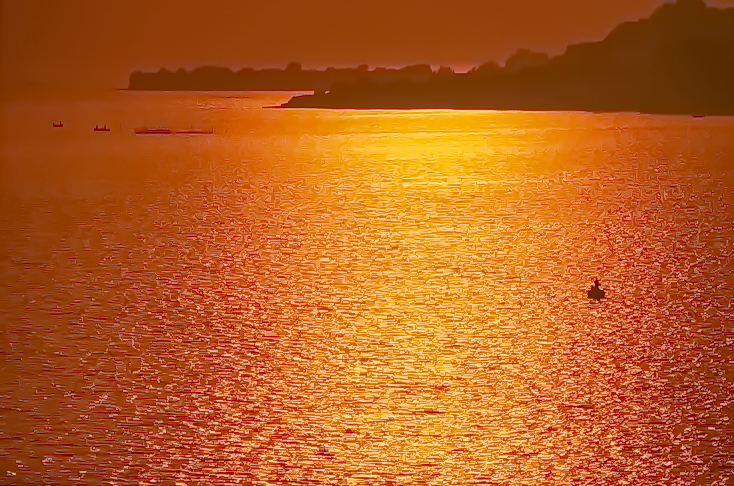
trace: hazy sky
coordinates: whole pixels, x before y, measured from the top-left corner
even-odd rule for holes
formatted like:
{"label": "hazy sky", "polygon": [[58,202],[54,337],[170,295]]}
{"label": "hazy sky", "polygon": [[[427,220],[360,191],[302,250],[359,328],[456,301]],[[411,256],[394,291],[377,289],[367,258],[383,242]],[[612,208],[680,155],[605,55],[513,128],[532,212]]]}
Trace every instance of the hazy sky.
{"label": "hazy sky", "polygon": [[[489,60],[502,62],[520,47],[559,55],[569,43],[600,40],[619,22],[646,17],[665,0],[331,0],[306,2],[302,0],[63,0],[3,0],[2,12],[3,85],[7,88],[36,85],[62,88],[125,87],[131,70],[222,65],[238,69],[242,67],[282,67],[293,59],[307,67],[348,66],[399,66],[418,63],[451,66],[459,72]],[[734,0],[706,0],[709,6],[734,7]]]}

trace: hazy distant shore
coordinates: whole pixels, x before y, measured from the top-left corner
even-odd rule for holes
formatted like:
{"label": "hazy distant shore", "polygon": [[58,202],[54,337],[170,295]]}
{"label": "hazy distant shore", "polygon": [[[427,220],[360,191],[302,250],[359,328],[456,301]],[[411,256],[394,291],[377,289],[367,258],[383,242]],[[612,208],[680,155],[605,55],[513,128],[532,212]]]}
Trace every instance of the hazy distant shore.
{"label": "hazy distant shore", "polygon": [[359,67],[342,69],[303,70],[298,63],[292,63],[285,69],[244,69],[236,72],[220,67],[201,67],[190,72],[162,70],[156,73],[134,72],[130,78],[130,90],[291,90],[314,91],[313,95],[297,96],[281,106],[287,108],[383,109],[473,109],[551,111],[631,112],[701,115],[734,115],[734,9],[708,9],[702,0],[679,0],[674,4],[664,4],[648,18],[619,25],[602,41],[570,45],[564,54],[554,57],[521,49],[501,67],[495,62],[488,62],[466,73],[455,73],[447,67],[433,71],[429,65],[418,65],[397,69]]}

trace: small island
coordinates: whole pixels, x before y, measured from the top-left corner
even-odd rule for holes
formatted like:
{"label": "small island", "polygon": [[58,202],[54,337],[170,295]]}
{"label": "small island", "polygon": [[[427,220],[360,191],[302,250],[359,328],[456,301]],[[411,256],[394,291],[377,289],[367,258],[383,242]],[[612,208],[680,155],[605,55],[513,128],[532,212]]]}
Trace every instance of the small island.
{"label": "small island", "polygon": [[155,73],[134,72],[130,77],[129,90],[266,90],[313,91],[312,95],[296,96],[281,106],[287,108],[373,109],[463,109],[549,111],[628,112],[701,116],[710,115],[734,115],[734,9],[708,8],[703,0],[679,0],[659,6],[648,18],[620,24],[602,41],[570,45],[563,54],[552,58],[546,54],[520,49],[501,66],[494,62],[487,62],[465,73],[456,73],[446,66],[434,71],[428,64],[409,66],[401,69],[369,68],[365,65],[354,68],[329,68],[325,70],[304,70],[299,63],[293,62],[284,69],[243,69],[236,72],[224,67],[200,67],[189,72],[183,69],[174,72],[163,69]]}

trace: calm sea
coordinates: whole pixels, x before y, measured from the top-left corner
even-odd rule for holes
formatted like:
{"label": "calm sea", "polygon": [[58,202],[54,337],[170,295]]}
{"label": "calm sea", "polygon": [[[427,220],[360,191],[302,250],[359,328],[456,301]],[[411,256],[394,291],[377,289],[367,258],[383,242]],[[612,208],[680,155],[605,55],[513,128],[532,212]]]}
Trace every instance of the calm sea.
{"label": "calm sea", "polygon": [[[286,93],[114,93],[96,100],[18,101],[7,104],[0,220],[0,321],[2,329],[0,484],[363,485],[725,485],[734,473],[734,302],[734,119],[618,114],[419,111],[350,111],[266,109],[290,98]],[[135,135],[134,128],[214,130],[213,134]],[[608,299],[591,303],[585,294],[598,277]]]}

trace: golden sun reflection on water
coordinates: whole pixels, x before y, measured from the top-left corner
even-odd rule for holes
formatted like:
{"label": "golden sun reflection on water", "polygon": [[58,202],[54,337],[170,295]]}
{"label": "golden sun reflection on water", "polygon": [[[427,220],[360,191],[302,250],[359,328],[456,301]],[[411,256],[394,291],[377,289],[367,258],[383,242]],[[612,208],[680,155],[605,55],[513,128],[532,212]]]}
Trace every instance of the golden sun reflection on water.
{"label": "golden sun reflection on water", "polygon": [[[12,428],[3,447],[24,466],[3,463],[17,478],[69,480],[82,484],[176,481],[188,484],[662,484],[725,481],[732,453],[730,355],[727,349],[732,291],[731,174],[724,164],[734,153],[731,121],[621,115],[490,112],[362,112],[271,110],[219,99],[174,106],[189,116],[199,105],[218,135],[208,138],[144,139],[121,135],[87,149],[83,133],[10,150],[26,163],[7,168],[20,187],[33,188],[9,200],[15,209],[3,241],[11,251],[3,276],[15,282],[2,316],[10,323],[7,352]],[[610,297],[601,303],[588,302],[584,292],[598,276]],[[146,109],[162,117],[171,101],[146,99]]]}
{"label": "golden sun reflection on water", "polygon": [[[304,279],[316,278],[319,298],[328,303],[329,320],[319,313],[304,321],[305,329],[330,329],[340,340],[336,359],[343,363],[343,372],[318,378],[330,382],[330,418],[319,424],[330,431],[321,435],[330,454],[362,481],[379,469],[382,480],[443,484],[565,482],[598,463],[616,463],[618,474],[656,483],[671,470],[653,462],[646,471],[635,467],[638,451],[660,440],[660,431],[645,425],[649,417],[667,413],[660,409],[660,382],[650,370],[630,364],[662,358],[654,346],[666,340],[671,309],[658,302],[654,318],[645,312],[646,296],[628,299],[620,291],[626,286],[661,286],[649,265],[670,265],[673,255],[657,254],[640,266],[640,251],[656,244],[642,224],[657,224],[674,238],[695,229],[696,219],[686,227],[652,219],[634,206],[667,209],[639,183],[641,173],[662,172],[657,184],[674,187],[691,173],[673,174],[659,160],[646,169],[624,167],[616,157],[637,149],[619,142],[628,135],[582,115],[534,114],[488,114],[439,112],[427,114],[342,114],[329,149],[322,138],[318,154],[331,153],[335,158],[320,161],[323,185],[313,193],[320,211],[309,215],[313,230],[306,238],[318,264]],[[614,283],[610,301],[599,306],[585,301],[582,290],[596,275]],[[313,156],[307,142],[297,148],[309,162]],[[564,131],[548,129],[552,125],[571,126]]]}

